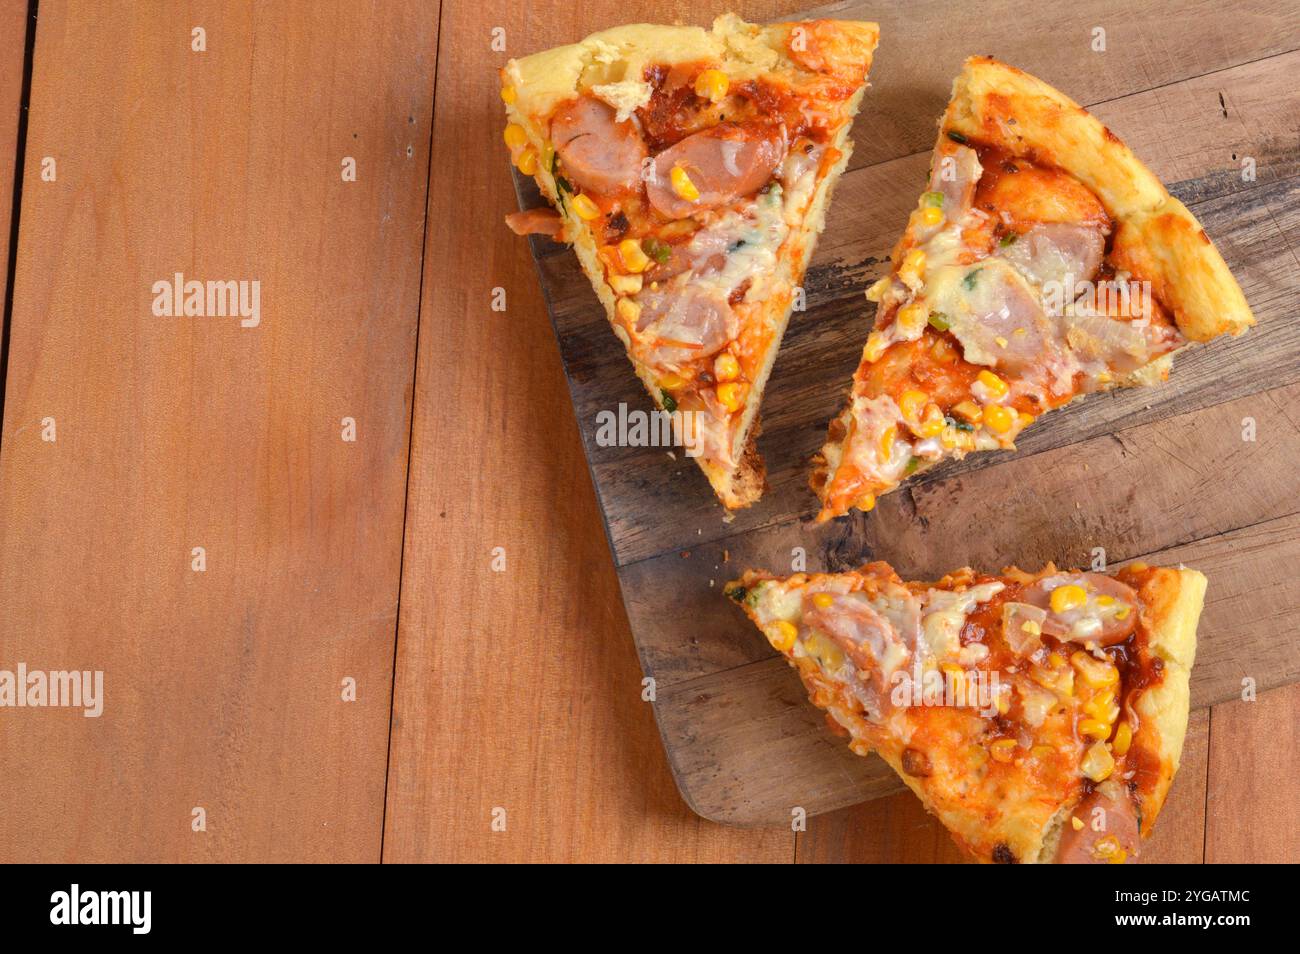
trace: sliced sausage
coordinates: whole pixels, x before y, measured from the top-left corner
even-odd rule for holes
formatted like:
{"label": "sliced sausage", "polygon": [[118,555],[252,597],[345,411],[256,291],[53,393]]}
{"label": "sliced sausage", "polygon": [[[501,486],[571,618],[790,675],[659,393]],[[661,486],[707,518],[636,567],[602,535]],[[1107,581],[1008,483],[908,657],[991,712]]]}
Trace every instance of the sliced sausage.
{"label": "sliced sausage", "polygon": [[562,174],[583,189],[605,194],[614,194],[639,190],[642,164],[647,155],[646,147],[633,123],[629,121],[617,122],[615,110],[607,104],[591,97],[583,96],[562,105],[551,120],[551,139],[563,166]]}
{"label": "sliced sausage", "polygon": [[1091,283],[1097,274],[1104,257],[1105,231],[1103,223],[1092,221],[1083,223],[1040,223],[1034,225],[1008,245],[999,248],[996,254],[1011,262],[1024,276],[1040,287],[1052,284],[1065,292],[1058,295],[1063,305],[1073,301],[1075,296],[1064,288],[1067,278],[1076,283]]}
{"label": "sliced sausage", "polygon": [[[1137,593],[1125,584],[1105,575],[1088,573],[1056,574],[1037,582],[1027,589],[1023,596],[1024,602],[1047,610],[1042,626],[1042,631],[1060,639],[1081,643],[1093,642],[1102,646],[1112,645],[1128,638],[1135,628],[1140,608]],[[1051,609],[1051,593],[1064,584],[1084,587],[1087,597],[1083,605],[1058,614]]]}
{"label": "sliced sausage", "polygon": [[[1115,849],[1121,850],[1130,858],[1136,854],[1140,839],[1135,807],[1133,802],[1120,787],[1108,785],[1095,789],[1076,806],[1072,814],[1082,822],[1082,827],[1076,831],[1070,819],[1065,822],[1055,861],[1061,864],[1096,864],[1109,863],[1115,856]],[[1096,817],[1102,830],[1094,830],[1094,817]],[[1103,809],[1104,815],[1093,815],[1098,808]]]}
{"label": "sliced sausage", "polygon": [[[757,191],[769,181],[785,157],[786,143],[783,127],[761,123],[735,124],[727,123],[691,135],[658,155],[654,162],[654,176],[647,184],[647,192],[651,203],[658,212],[672,219],[684,218],[700,211],[716,208]],[[699,194],[697,199],[689,200],[679,195],[672,186],[671,175],[674,167],[681,167]]]}
{"label": "sliced sausage", "polygon": [[641,309],[636,328],[641,359],[652,366],[667,367],[693,361],[716,353],[739,333],[739,320],[722,292],[689,287],[643,292],[638,298]]}
{"label": "sliced sausage", "polygon": [[517,235],[524,236],[535,234],[544,235],[554,240],[558,240],[562,233],[563,221],[558,212],[549,208],[536,208],[507,215],[505,221],[509,228]]}

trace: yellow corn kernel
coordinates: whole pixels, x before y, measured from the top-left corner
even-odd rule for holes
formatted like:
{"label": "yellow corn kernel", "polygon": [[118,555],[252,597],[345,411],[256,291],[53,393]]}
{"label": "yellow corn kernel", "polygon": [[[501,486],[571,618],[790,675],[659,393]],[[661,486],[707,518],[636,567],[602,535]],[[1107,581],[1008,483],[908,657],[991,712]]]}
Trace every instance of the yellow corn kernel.
{"label": "yellow corn kernel", "polygon": [[619,298],[616,304],[616,316],[624,323],[629,326],[635,326],[640,317],[641,309],[640,304],[629,298]]}
{"label": "yellow corn kernel", "polygon": [[570,204],[574,212],[579,218],[589,221],[596,219],[600,216],[600,210],[594,201],[584,194],[577,194],[571,199]]}
{"label": "yellow corn kernel", "polygon": [[721,101],[727,94],[729,87],[729,79],[725,73],[716,69],[706,69],[697,76],[694,85],[694,90],[697,95],[715,104]]}
{"label": "yellow corn kernel", "polygon": [[700,196],[698,189],[694,184],[685,170],[680,165],[675,165],[670,172],[670,182],[673,190],[677,196],[689,202],[697,201]]}
{"label": "yellow corn kernel", "polygon": [[952,408],[953,412],[959,415],[972,424],[977,424],[981,422],[983,415],[983,410],[971,400],[963,400],[957,404]]}
{"label": "yellow corn kernel", "polygon": [[[1042,632],[1041,626],[1037,621],[1031,620],[1025,620],[1021,625],[1022,631],[1032,636],[1041,636]],[[1056,656],[1052,656],[1051,659],[1060,659]]]}
{"label": "yellow corn kernel", "polygon": [[877,362],[888,347],[889,342],[882,332],[874,331],[869,335],[863,351],[863,359],[869,363]]}
{"label": "yellow corn kernel", "polygon": [[918,421],[928,401],[928,395],[921,391],[914,389],[908,389],[903,392],[898,401],[898,405],[904,419],[909,422]]}
{"label": "yellow corn kernel", "polygon": [[923,438],[932,438],[942,433],[946,425],[943,413],[936,405],[931,404],[926,408],[917,435]]}
{"label": "yellow corn kernel", "polygon": [[909,337],[919,335],[928,322],[929,310],[923,303],[913,302],[900,308],[897,314],[897,321],[900,327]]}
{"label": "yellow corn kernel", "polygon": [[1053,669],[1061,669],[1066,663],[1065,659],[1060,654],[1053,653],[1048,656],[1048,664]]}
{"label": "yellow corn kernel", "polygon": [[517,93],[516,88],[512,85],[506,85],[501,88],[500,94],[502,101],[508,105],[514,103],[517,99]]}
{"label": "yellow corn kernel", "polygon": [[646,270],[651,264],[651,260],[637,240],[628,238],[620,241],[617,247],[617,254],[619,262],[625,270],[631,273],[640,273]]}
{"label": "yellow corn kernel", "polygon": [[1014,756],[1017,745],[1016,739],[1000,739],[990,744],[989,748],[991,756],[997,761],[1004,763],[1010,763]]}
{"label": "yellow corn kernel", "polygon": [[720,382],[732,382],[740,376],[741,370],[739,363],[735,356],[729,352],[722,352],[714,361],[714,375],[716,380]]}
{"label": "yellow corn kernel", "polygon": [[819,592],[812,595],[812,601],[815,607],[822,609],[828,609],[834,604],[834,598],[832,594],[823,592]]}
{"label": "yellow corn kernel", "polygon": [[906,283],[911,284],[920,278],[925,268],[926,262],[926,256],[924,251],[920,249],[912,249],[904,255],[899,271],[899,277]]}
{"label": "yellow corn kernel", "polygon": [[818,633],[814,632],[805,638],[804,648],[811,655],[826,669],[830,671],[836,671],[843,666],[845,659],[843,651],[830,639]]}
{"label": "yellow corn kernel", "polygon": [[527,147],[521,152],[517,161],[516,166],[520,173],[524,175],[531,176],[535,175],[538,170],[538,154],[533,148]]}
{"label": "yellow corn kernel", "polygon": [[1112,743],[1112,750],[1115,756],[1124,756],[1129,749],[1132,741],[1132,729],[1128,722],[1120,722],[1116,729],[1114,739]]}
{"label": "yellow corn kernel", "polygon": [[1109,737],[1110,733],[1110,726],[1106,723],[1097,719],[1083,719],[1079,721],[1078,730],[1081,736],[1103,741]]}
{"label": "yellow corn kernel", "polygon": [[1054,613],[1061,614],[1083,606],[1087,600],[1087,594],[1083,587],[1075,584],[1067,584],[1058,587],[1052,591],[1050,599],[1051,608]]}
{"label": "yellow corn kernel", "polygon": [[684,386],[686,382],[684,378],[675,373],[670,372],[660,378],[658,383],[662,388],[670,391],[674,391]]}
{"label": "yellow corn kernel", "polygon": [[984,422],[994,433],[1003,434],[1009,432],[1013,425],[1014,419],[1014,411],[1000,405],[990,405],[984,410]]}
{"label": "yellow corn kernel", "polygon": [[1022,411],[1017,412],[1017,419],[1021,429],[1025,428],[1034,422],[1035,418],[1033,415],[1032,415]]}
{"label": "yellow corn kernel", "polygon": [[853,505],[855,508],[864,512],[868,512],[873,509],[876,503],[876,499],[875,495],[871,493],[867,493],[858,498]]}
{"label": "yellow corn kernel", "polygon": [[867,300],[876,303],[880,302],[891,283],[890,277],[886,276],[873,283],[865,292],[865,296]]}
{"label": "yellow corn kernel", "polygon": [[995,706],[1000,715],[1006,715],[1010,710],[1011,705],[1009,688],[1008,690],[999,692],[995,698]]}
{"label": "yellow corn kernel", "polygon": [[1118,853],[1122,851],[1119,841],[1114,835],[1107,835],[1097,841],[1093,847],[1093,852],[1096,857],[1109,859]]}
{"label": "yellow corn kernel", "polygon": [[1098,596],[1097,601],[1098,605],[1105,607],[1112,605],[1116,602],[1114,596],[1103,594]]}
{"label": "yellow corn kernel", "polygon": [[642,276],[637,274],[625,275],[615,273],[608,276],[608,282],[612,290],[619,295],[634,295],[642,291],[643,281]]}
{"label": "yellow corn kernel", "polygon": [[553,144],[548,141],[543,144],[540,159],[541,166],[548,171],[552,171],[555,161],[555,150]]}
{"label": "yellow corn kernel", "polygon": [[798,634],[797,628],[794,624],[784,620],[777,620],[767,626],[765,632],[770,643],[774,648],[783,653],[788,652],[794,647]]}
{"label": "yellow corn kernel", "polygon": [[1003,380],[991,372],[985,369],[979,372],[977,379],[984,387],[995,399],[999,399],[1005,396],[1009,390],[1009,385]]}
{"label": "yellow corn kernel", "polygon": [[1100,782],[1109,777],[1114,768],[1114,759],[1103,741],[1097,741],[1088,749],[1080,763],[1080,768],[1083,774],[1094,782]]}
{"label": "yellow corn kernel", "polygon": [[1071,822],[1072,828],[1076,831],[1081,831],[1084,827],[1084,822],[1076,816],[1071,815]]}
{"label": "yellow corn kernel", "polygon": [[729,412],[734,413],[744,405],[745,389],[743,384],[734,382],[719,384],[716,390],[718,399]]}
{"label": "yellow corn kernel", "polygon": [[509,148],[514,149],[524,146],[527,142],[527,135],[523,127],[515,123],[510,123],[505,128],[503,134],[504,141]]}
{"label": "yellow corn kernel", "polygon": [[1122,621],[1128,616],[1131,611],[1131,607],[1127,605],[1122,605],[1115,611],[1115,618]]}
{"label": "yellow corn kernel", "polygon": [[1108,858],[1108,864],[1123,864],[1126,862],[1128,855],[1126,851],[1121,848]]}
{"label": "yellow corn kernel", "polygon": [[1084,712],[1092,718],[1112,723],[1113,718],[1108,718],[1112,712],[1116,711],[1114,705],[1115,693],[1113,689],[1106,689],[1097,693],[1083,706]]}
{"label": "yellow corn kernel", "polygon": [[1069,658],[1085,683],[1092,688],[1097,689],[1109,688],[1116,685],[1119,680],[1119,673],[1114,665],[1095,659],[1083,651],[1077,651]]}
{"label": "yellow corn kernel", "polygon": [[1126,568],[1135,573],[1140,573],[1148,569],[1149,565],[1144,562],[1138,561],[1131,564]]}
{"label": "yellow corn kernel", "polygon": [[924,225],[929,226],[934,226],[939,224],[943,221],[944,215],[942,209],[935,207],[927,207],[921,210],[921,220]]}
{"label": "yellow corn kernel", "polygon": [[881,458],[887,460],[892,456],[894,442],[897,435],[897,431],[895,425],[889,425],[880,435],[878,447]]}
{"label": "yellow corn kernel", "polygon": [[1056,749],[1049,745],[1036,745],[1031,750],[1031,755],[1035,758],[1041,761],[1054,757],[1057,753]]}

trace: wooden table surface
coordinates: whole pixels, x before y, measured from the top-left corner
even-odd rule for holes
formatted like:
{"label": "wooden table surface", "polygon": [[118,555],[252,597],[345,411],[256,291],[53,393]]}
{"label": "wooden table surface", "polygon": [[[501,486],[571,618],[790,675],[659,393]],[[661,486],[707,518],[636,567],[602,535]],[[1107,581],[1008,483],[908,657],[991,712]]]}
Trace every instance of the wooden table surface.
{"label": "wooden table surface", "polygon": [[[105,712],[95,720],[69,709],[0,709],[0,861],[960,861],[948,838],[907,793],[810,819],[807,831],[726,828],[694,817],[675,791],[651,713],[529,249],[500,224],[514,205],[494,69],[507,59],[634,19],[706,21],[729,5],[631,0],[497,6],[466,2],[310,3],[79,4],[40,0],[24,151],[17,155],[27,2],[0,0],[0,225],[5,226],[22,169],[0,442],[0,667],[104,670]],[[1179,777],[1144,860],[1300,861],[1296,828],[1298,687],[1194,713]],[[261,282],[261,324],[243,328],[236,317],[155,317],[152,284],[181,272],[187,279]],[[1207,34],[1206,61],[1232,67],[1239,34]],[[735,6],[750,19],[777,17],[808,4],[765,0]],[[917,16],[977,16],[976,5],[924,0]],[[1102,2],[1097,17],[1120,38],[1132,4]],[[1188,0],[1182,16],[1211,16],[1216,4]],[[1295,222],[1280,227],[1297,255]]]}

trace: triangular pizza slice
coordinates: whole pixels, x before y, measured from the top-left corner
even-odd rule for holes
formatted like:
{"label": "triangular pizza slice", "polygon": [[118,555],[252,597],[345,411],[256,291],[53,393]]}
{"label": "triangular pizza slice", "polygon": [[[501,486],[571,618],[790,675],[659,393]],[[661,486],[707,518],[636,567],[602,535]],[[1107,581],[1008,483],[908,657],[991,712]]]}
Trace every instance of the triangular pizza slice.
{"label": "triangular pizza slice", "polygon": [[509,121],[504,134],[516,168],[534,178],[553,207],[513,214],[507,221],[519,234],[542,233],[572,244],[639,376],[660,409],[669,412],[688,456],[694,456],[727,509],[748,506],[763,493],[766,472],[753,444],[760,400],[835,184],[853,149],[847,136],[865,87],[878,30],[873,23],[825,20],[753,25],[726,14],[710,30],[685,26],[630,25],[597,33],[576,44],[509,61],[500,74]]}
{"label": "triangular pizza slice", "polygon": [[918,470],[973,451],[1013,448],[1016,435],[1039,415],[1087,393],[1122,385],[1151,385],[1166,379],[1174,350],[1224,333],[1239,334],[1254,322],[1242,291],[1196,219],[1100,120],[1042,81],[990,58],[972,58],[957,79],[932,155],[929,184],[893,252],[891,272],[866,292],[878,309],[845,409],[830,425],[828,441],[815,459],[811,485],[822,501],[819,522],[862,508]]}
{"label": "triangular pizza slice", "polygon": [[976,859],[987,862],[1117,863],[1132,859],[1154,824],[1178,766],[1188,718],[1188,684],[1206,581],[1199,572],[1132,564],[1111,575],[1046,568],[1034,574],[1011,568],[994,577],[963,568],[934,583],[905,582],[885,563],[871,563],[854,572],[775,577],[751,571],[725,588],[800,675],[811,697],[857,754],[878,753]]}

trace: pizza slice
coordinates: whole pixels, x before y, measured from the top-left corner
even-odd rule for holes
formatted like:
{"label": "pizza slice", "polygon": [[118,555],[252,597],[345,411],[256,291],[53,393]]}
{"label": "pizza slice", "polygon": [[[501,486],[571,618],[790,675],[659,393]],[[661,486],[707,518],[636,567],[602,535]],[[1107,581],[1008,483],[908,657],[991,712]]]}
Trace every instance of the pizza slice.
{"label": "pizza slice", "polygon": [[971,58],[957,79],[931,159],[930,181],[892,254],[892,271],[866,292],[877,305],[876,320],[853,380],[848,404],[829,427],[828,440],[815,459],[811,485],[821,500],[820,523],[853,509],[870,510],[877,498],[917,471],[973,451],[1013,448],[1017,434],[1038,416],[1087,393],[1122,385],[1153,385],[1167,378],[1173,352],[1188,344],[1244,331],[1255,321],[1240,288],[1196,219],[1104,125],[1078,105],[1042,81],[990,58]]}
{"label": "pizza slice", "polygon": [[903,582],[887,564],[876,562],[850,573],[797,575],[782,579],[751,571],[725,589],[799,673],[812,699],[857,754],[878,753],[974,857],[985,862],[1121,863],[1138,855],[1139,839],[1150,834],[1179,764],[1189,711],[1189,678],[1206,581],[1197,571],[1132,564],[1111,575],[1046,568],[1034,574],[1010,568],[993,577],[962,568],[934,583]]}
{"label": "pizza slice", "polygon": [[509,61],[500,74],[509,121],[504,136],[516,168],[534,178],[552,206],[511,215],[507,222],[519,234],[539,233],[571,243],[630,359],[657,406],[673,416],[678,441],[694,456],[727,509],[750,506],[765,489],[765,470],[754,446],[760,399],[826,211],[829,196],[851,153],[849,130],[863,93],[879,29],[872,23],[825,20],[757,26],[726,14],[709,29],[681,26],[630,25],[597,33],[576,44]]}

